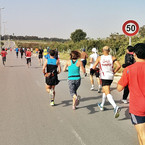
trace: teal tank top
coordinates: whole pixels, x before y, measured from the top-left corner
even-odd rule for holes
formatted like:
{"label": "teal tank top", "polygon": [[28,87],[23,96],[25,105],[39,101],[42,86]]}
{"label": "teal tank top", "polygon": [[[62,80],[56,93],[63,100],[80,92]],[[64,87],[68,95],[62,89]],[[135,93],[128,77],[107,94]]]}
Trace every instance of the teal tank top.
{"label": "teal tank top", "polygon": [[68,66],[68,80],[77,80],[81,78],[80,75],[80,67],[77,67],[76,64],[78,61],[77,59],[74,63],[71,59],[71,64],[72,65]]}

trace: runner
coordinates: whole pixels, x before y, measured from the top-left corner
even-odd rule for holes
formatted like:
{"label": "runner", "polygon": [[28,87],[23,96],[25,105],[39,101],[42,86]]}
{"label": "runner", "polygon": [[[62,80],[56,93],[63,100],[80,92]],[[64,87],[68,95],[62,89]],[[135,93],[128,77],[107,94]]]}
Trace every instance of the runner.
{"label": "runner", "polygon": [[43,65],[43,49],[41,47],[38,52],[38,56],[40,65],[44,66]]}
{"label": "runner", "polygon": [[26,52],[26,58],[28,69],[30,65],[31,67],[31,52],[29,48],[28,48]]}
{"label": "runner", "polygon": [[20,48],[21,58],[23,58],[23,52],[24,54],[23,48]]}
{"label": "runner", "polygon": [[139,43],[134,46],[134,57],[136,61],[137,62],[133,64],[124,69],[123,74],[121,78],[118,83],[117,89],[119,90],[117,91],[121,91],[128,85],[130,93],[129,102],[129,112],[131,116],[131,120],[135,127],[138,135],[138,138],[140,145],[145,145],[145,44],[143,43]]}
{"label": "runner", "polygon": [[18,58],[18,56],[19,48],[17,48],[15,49],[16,53],[16,57]]}
{"label": "runner", "polygon": [[99,56],[97,53],[97,49],[96,48],[92,48],[93,55],[92,53],[90,56],[90,78],[91,84],[92,86],[90,90],[94,90],[94,81],[93,77],[94,73],[96,77],[97,78],[98,86],[98,93],[102,92],[101,91],[101,85],[99,75],[99,69],[98,64],[96,68],[97,69],[92,69],[93,66]]}
{"label": "runner", "polygon": [[63,71],[66,71],[67,66],[68,68],[68,82],[70,93],[71,97],[72,95],[73,100],[72,109],[75,110],[77,105],[79,104],[80,97],[77,93],[77,91],[81,83],[80,70],[80,66],[84,74],[86,73],[82,63],[80,60],[77,59],[79,59],[81,54],[77,51],[72,51],[70,54],[70,60],[68,61],[67,62],[65,66],[64,67]]}
{"label": "runner", "polygon": [[[103,55],[98,57],[93,67],[94,70],[99,63],[100,63],[100,76],[102,83],[103,94],[102,97],[102,103],[99,103],[98,106],[102,111],[104,110],[104,106],[106,98],[107,98],[111,105],[113,106],[114,110],[114,117],[117,118],[119,117],[119,112],[121,111],[120,107],[118,107],[113,99],[113,95],[112,97],[110,90],[110,86],[113,81],[114,75],[120,68],[121,67],[119,63],[116,58],[108,54],[110,50],[108,46],[104,46],[106,47],[103,47]],[[115,70],[113,70],[113,64],[114,62],[117,66]]]}
{"label": "runner", "polygon": [[[83,49],[81,55],[81,60],[83,64],[83,65],[85,69],[86,63],[87,65],[87,60],[88,56],[86,52],[85,53],[85,49]],[[84,75],[87,76],[87,73]]]}
{"label": "runner", "polygon": [[[125,56],[125,64],[122,65],[123,68],[125,68],[130,65],[132,65],[135,61],[133,55],[133,49],[135,49],[131,46],[128,46],[127,49],[127,54]],[[128,103],[127,98],[129,94],[129,90],[127,85],[124,89],[123,95],[123,99],[122,102],[126,104]]]}
{"label": "runner", "polygon": [[3,48],[1,52],[2,60],[4,66],[5,66],[6,58],[7,53],[4,48]]}
{"label": "runner", "polygon": [[[61,71],[61,69],[59,61],[54,58],[55,52],[54,50],[50,50],[50,58],[47,59],[47,61],[46,59],[43,67],[43,71],[45,78],[46,76],[46,91],[50,94],[51,98],[51,100],[50,105],[53,106],[56,104],[54,103],[55,97],[55,86],[58,85],[59,82],[57,74],[58,75]],[[47,69],[47,73],[46,74],[45,69]],[[58,72],[57,70],[58,67]]]}
{"label": "runner", "polygon": [[45,48],[43,52],[44,61],[46,58],[47,60],[47,56],[48,52],[46,48]]}

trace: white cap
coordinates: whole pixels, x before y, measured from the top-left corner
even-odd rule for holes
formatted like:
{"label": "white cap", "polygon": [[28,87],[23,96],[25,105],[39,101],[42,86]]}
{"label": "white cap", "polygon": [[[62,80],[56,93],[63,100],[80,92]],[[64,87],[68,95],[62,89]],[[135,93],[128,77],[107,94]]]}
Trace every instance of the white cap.
{"label": "white cap", "polygon": [[92,52],[96,53],[97,52],[98,52],[96,48],[92,48]]}

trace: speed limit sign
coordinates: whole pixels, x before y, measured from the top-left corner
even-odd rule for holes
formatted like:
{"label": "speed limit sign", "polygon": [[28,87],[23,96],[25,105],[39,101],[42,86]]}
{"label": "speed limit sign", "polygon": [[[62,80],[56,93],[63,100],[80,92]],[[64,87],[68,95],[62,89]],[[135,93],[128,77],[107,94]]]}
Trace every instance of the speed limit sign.
{"label": "speed limit sign", "polygon": [[122,29],[125,35],[129,36],[133,36],[137,34],[139,30],[139,26],[137,22],[133,20],[129,20],[127,21],[123,24]]}

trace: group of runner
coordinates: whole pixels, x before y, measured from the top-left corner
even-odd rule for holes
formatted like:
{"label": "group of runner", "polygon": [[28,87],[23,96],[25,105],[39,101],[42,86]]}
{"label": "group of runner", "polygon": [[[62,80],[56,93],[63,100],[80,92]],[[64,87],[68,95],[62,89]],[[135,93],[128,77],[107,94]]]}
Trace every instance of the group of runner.
{"label": "group of runner", "polygon": [[[145,86],[144,88],[145,80],[145,43],[138,43],[134,47],[130,46],[127,49],[127,53],[125,57],[125,64],[122,65],[123,68],[125,68],[122,76],[118,83],[117,88],[118,91],[122,91],[124,88],[123,101],[125,103],[127,103],[127,97],[130,92],[129,103],[129,114],[130,112],[132,122],[135,126],[137,132],[140,145],[145,145]],[[104,55],[99,56],[97,53],[97,49],[95,48],[92,49],[92,53],[90,56],[90,72],[91,90],[94,90],[94,84],[93,75],[97,76],[98,88],[98,92],[101,92],[102,88],[102,102],[97,104],[99,108],[102,112],[104,109],[104,105],[107,98],[110,103],[114,109],[114,117],[117,118],[119,117],[119,113],[122,109],[118,106],[117,106],[110,91],[110,87],[112,83],[114,78],[114,74],[121,68],[119,61],[113,56],[109,55],[110,49],[107,45],[102,50]],[[85,53],[85,50],[83,50],[83,57],[81,57],[81,53],[77,51],[71,51],[70,56],[70,60],[68,60],[64,66],[63,71],[65,71],[68,67],[68,81],[69,91],[72,98],[72,110],[76,110],[81,98],[77,91],[81,83],[80,67],[85,76],[86,76],[85,64],[88,62],[84,61],[88,57]],[[40,65],[43,65],[43,71],[45,78],[46,86],[46,90],[49,94],[51,98],[50,105],[53,106],[55,105],[55,86],[59,84],[58,75],[61,71],[61,67],[60,62],[57,51],[53,50],[49,50],[49,54],[47,49],[45,50],[40,49],[38,53],[38,58],[41,59],[45,56],[44,63],[40,61]],[[30,62],[31,53],[30,49],[27,49],[26,54],[27,62]],[[1,55],[2,55],[3,63],[5,62],[6,52],[5,50],[2,50]],[[114,64],[117,65],[114,70]],[[17,55],[17,50],[16,53]]]}
{"label": "group of runner", "polygon": [[[127,49],[128,53],[126,55],[125,60],[125,64],[123,64],[123,67],[126,67],[120,80],[118,83],[117,90],[120,91],[127,87],[130,92],[130,111],[132,123],[134,124],[137,131],[139,141],[141,145],[145,145],[145,86],[144,88],[145,80],[145,44],[141,43],[134,46],[136,47],[129,46]],[[97,104],[99,108],[102,112],[104,109],[104,105],[107,98],[110,103],[114,109],[114,117],[117,118],[119,117],[119,113],[122,109],[118,106],[117,106],[110,91],[110,86],[113,81],[114,75],[121,67],[121,66],[117,59],[113,56],[109,55],[110,48],[106,45],[103,49],[103,55],[99,56],[95,56],[96,53],[97,55],[97,51],[94,47],[92,50],[93,54],[90,57],[90,78],[92,85],[91,91],[95,88],[92,80],[93,74],[96,74],[96,77],[101,80],[98,81],[99,88],[99,92],[102,84],[102,102]],[[77,51],[71,51],[70,56],[70,60],[67,61],[63,69],[64,72],[68,67],[68,83],[70,94],[73,100],[72,107],[73,110],[76,110],[81,98],[77,93],[77,91],[81,83],[80,67],[85,76],[86,74],[85,65],[86,61],[79,60],[81,53]],[[55,101],[55,86],[59,84],[58,75],[61,71],[60,63],[59,59],[55,58],[55,51],[50,49],[49,53],[50,57],[45,61],[43,68],[43,72],[46,79],[46,91],[51,95],[51,99],[50,105],[54,106],[55,104],[54,99]],[[129,91],[126,92],[123,93],[128,97]],[[132,63],[128,63],[128,59],[132,59],[132,61]],[[114,63],[116,66],[116,68],[113,67]],[[127,100],[127,97],[122,99]],[[133,59],[132,55],[134,56]],[[136,63],[133,62],[136,61]]]}

